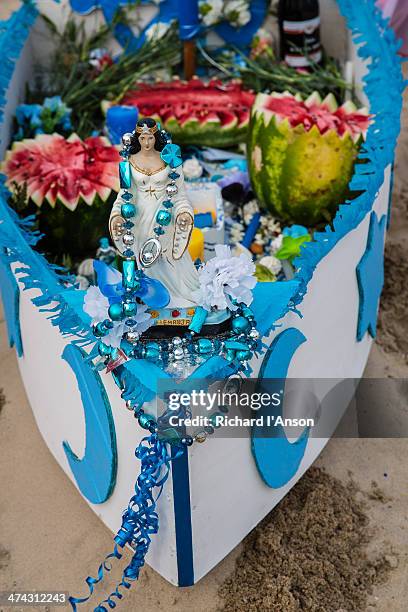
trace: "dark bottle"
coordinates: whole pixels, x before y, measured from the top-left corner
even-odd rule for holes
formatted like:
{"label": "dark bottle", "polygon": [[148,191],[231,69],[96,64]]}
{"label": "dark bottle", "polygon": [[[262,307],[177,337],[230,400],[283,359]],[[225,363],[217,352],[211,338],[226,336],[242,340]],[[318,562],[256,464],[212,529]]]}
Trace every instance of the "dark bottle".
{"label": "dark bottle", "polygon": [[318,0],[280,0],[278,8],[278,16],[280,32],[280,38],[281,58],[290,66],[297,68],[307,68],[311,63],[309,59],[316,63],[320,63],[322,58],[322,51],[320,39],[320,19],[319,4]]}

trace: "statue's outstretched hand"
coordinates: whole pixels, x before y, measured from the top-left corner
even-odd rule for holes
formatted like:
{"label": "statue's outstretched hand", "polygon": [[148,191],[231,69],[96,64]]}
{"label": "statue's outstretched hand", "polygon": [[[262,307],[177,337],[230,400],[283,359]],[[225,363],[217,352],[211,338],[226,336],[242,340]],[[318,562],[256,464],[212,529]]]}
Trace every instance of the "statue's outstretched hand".
{"label": "statue's outstretched hand", "polygon": [[119,214],[111,216],[109,223],[109,231],[112,239],[116,247],[120,250],[118,244],[118,243],[124,232],[124,227],[125,220]]}
{"label": "statue's outstretched hand", "polygon": [[174,260],[179,260],[185,252],[189,243],[194,224],[194,220],[190,211],[182,211],[177,216],[175,222],[175,226],[173,244],[172,255]]}

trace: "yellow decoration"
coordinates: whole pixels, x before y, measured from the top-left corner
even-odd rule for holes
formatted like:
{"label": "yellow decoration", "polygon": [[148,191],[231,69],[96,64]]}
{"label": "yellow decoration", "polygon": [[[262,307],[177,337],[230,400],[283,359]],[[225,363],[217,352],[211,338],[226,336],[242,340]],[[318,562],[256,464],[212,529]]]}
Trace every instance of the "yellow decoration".
{"label": "yellow decoration", "polygon": [[204,236],[202,230],[194,227],[191,235],[188,250],[193,262],[195,262],[197,258],[201,261],[204,261]]}
{"label": "yellow decoration", "polygon": [[153,311],[150,311],[150,314],[152,318],[157,318],[159,315],[159,311],[155,310],[151,310]]}
{"label": "yellow decoration", "polygon": [[191,308],[187,310],[186,313],[189,316],[193,316],[195,313],[195,309],[193,308]]}

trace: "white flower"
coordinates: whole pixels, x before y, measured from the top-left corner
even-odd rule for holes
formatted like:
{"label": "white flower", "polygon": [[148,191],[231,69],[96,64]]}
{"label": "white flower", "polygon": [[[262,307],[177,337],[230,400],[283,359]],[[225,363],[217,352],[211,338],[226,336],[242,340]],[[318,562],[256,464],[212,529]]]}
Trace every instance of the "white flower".
{"label": "white flower", "polygon": [[274,253],[280,249],[282,245],[283,237],[282,233],[272,240],[270,247],[271,252]]}
{"label": "white flower", "polygon": [[163,37],[166,33],[171,25],[169,21],[168,23],[162,22],[157,22],[152,24],[149,28],[146,29],[145,34],[147,40],[158,39]]}
{"label": "white flower", "polygon": [[226,3],[224,10],[224,14],[230,23],[236,26],[240,27],[246,25],[251,19],[251,14],[249,10],[249,3],[245,0],[231,0]]}
{"label": "white flower", "polygon": [[259,261],[259,263],[267,268],[275,275],[279,273],[282,268],[282,264],[280,260],[273,256],[263,256]]}
{"label": "white flower", "polygon": [[214,307],[222,310],[228,308],[235,311],[237,307],[232,300],[249,305],[252,301],[252,290],[256,284],[255,271],[255,265],[250,257],[243,253],[237,257],[232,255],[230,247],[223,245],[215,245],[216,256],[199,269],[199,275],[200,289],[193,293],[193,298],[204,308],[209,311]]}
{"label": "white flower", "polygon": [[206,1],[199,1],[199,11],[202,18],[203,22],[206,26],[210,26],[220,22],[222,18],[223,0],[210,0]]}
{"label": "white flower", "polygon": [[198,159],[194,157],[186,160],[183,164],[183,171],[185,178],[190,179],[195,179],[201,177],[203,173],[203,168],[200,163]]}
{"label": "white flower", "polygon": [[261,245],[261,246],[265,244],[265,240],[261,233],[257,233],[254,238],[255,245],[256,244]]}
{"label": "white flower", "polygon": [[246,203],[243,207],[243,213],[245,214],[252,215],[258,212],[259,212],[259,207],[257,201],[254,199]]}
{"label": "white flower", "polygon": [[84,312],[88,314],[92,319],[92,324],[95,325],[100,322],[104,321],[108,317],[109,302],[108,298],[104,296],[100,290],[98,286],[90,286],[87,291],[84,297],[84,304],[83,308]]}
{"label": "white flower", "polygon": [[125,331],[125,323],[121,321],[113,321],[113,327],[106,336],[104,336],[102,340],[104,344],[108,345],[114,348],[119,348],[123,335]]}

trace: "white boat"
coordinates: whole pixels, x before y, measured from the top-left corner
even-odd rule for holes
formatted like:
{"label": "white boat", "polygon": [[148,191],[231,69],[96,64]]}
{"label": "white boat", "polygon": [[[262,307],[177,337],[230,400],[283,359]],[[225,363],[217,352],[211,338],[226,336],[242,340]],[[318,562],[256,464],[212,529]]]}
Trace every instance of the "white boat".
{"label": "white boat", "polygon": [[[353,185],[364,194],[352,203],[341,206],[331,230],[328,226],[305,250],[297,276],[291,281],[271,283],[271,289],[260,288],[255,307],[268,350],[251,361],[253,375],[274,376],[291,379],[327,380],[312,390],[321,402],[315,426],[293,442],[284,436],[251,443],[248,438],[224,438],[214,435],[204,444],[195,444],[172,463],[170,477],[158,502],[160,529],[147,555],[147,563],[174,585],[193,585],[225,557],[268,512],[278,503],[316,459],[339,422],[354,392],[354,380],[362,376],[371,346],[381,282],[381,270],[377,268],[359,279],[356,271],[363,258],[369,259],[373,249],[381,262],[385,224],[389,211],[393,155],[398,129],[402,81],[392,37],[384,38],[374,3],[363,0],[340,0],[338,4],[348,23],[347,31],[335,5],[328,0],[322,2],[324,43],[328,51],[343,61],[350,60],[356,85],[362,85],[366,74],[366,85],[360,96],[377,118],[369,130],[366,145],[372,164],[353,178]],[[19,368],[37,425],[51,453],[102,521],[116,534],[121,525],[121,517],[131,495],[140,465],[133,452],[145,433],[127,410],[110,373],[87,370],[79,349],[74,345],[75,335],[63,334],[65,324],[50,319],[50,309],[67,314],[63,289],[46,263],[30,246],[25,231],[6,207],[4,191],[0,195],[0,240],[3,247],[0,269],[2,292],[10,338],[19,352]],[[39,36],[35,10],[24,4],[0,32],[0,49],[13,57],[11,66],[0,66],[0,73],[8,81],[7,102],[0,120],[2,154],[8,147],[14,108],[23,100],[24,88],[32,73],[32,65],[45,52],[36,44]],[[55,19],[62,15],[61,6],[41,1],[37,4]],[[372,309],[368,321],[364,320],[368,305]],[[86,18],[93,27],[94,14]],[[284,404],[282,417],[290,410]]]}

